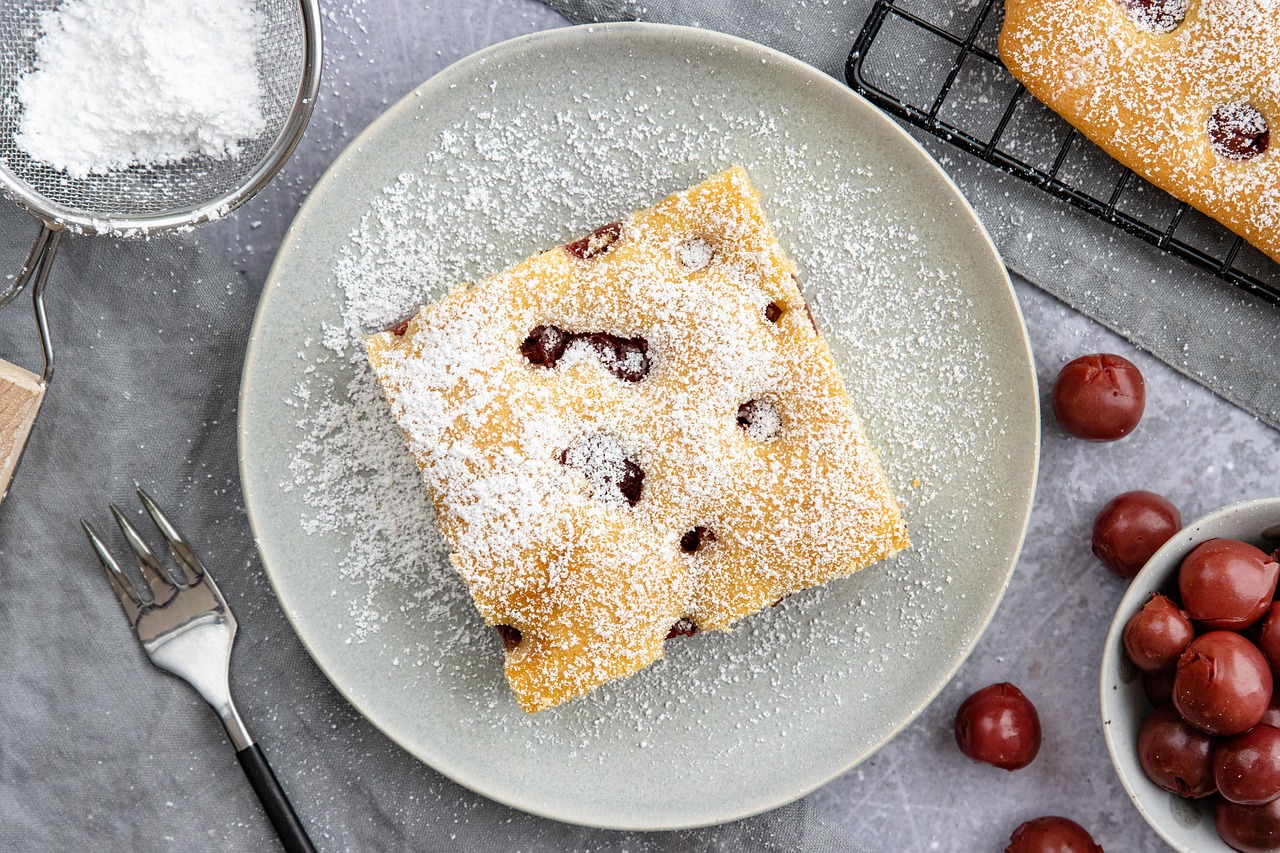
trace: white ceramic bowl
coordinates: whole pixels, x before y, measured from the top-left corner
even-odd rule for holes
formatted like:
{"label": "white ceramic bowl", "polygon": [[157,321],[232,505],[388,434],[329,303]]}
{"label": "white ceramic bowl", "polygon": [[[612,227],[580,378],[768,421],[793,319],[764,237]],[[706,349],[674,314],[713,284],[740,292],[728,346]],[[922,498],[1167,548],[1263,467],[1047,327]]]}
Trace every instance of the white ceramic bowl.
{"label": "white ceramic bowl", "polygon": [[1150,707],[1143,690],[1141,672],[1127,659],[1122,642],[1122,632],[1127,621],[1155,591],[1177,598],[1177,570],[1183,558],[1200,542],[1215,538],[1233,538],[1263,546],[1261,532],[1280,523],[1280,498],[1266,498],[1239,503],[1219,509],[1186,526],[1158,550],[1133,580],[1119,606],[1108,633],[1101,666],[1100,702],[1104,737],[1115,770],[1130,799],[1149,825],[1175,850],[1185,853],[1232,853],[1232,849],[1220,840],[1214,826],[1211,809],[1205,802],[1185,800],[1158,787],[1147,778],[1138,761],[1136,745],[1138,731]]}

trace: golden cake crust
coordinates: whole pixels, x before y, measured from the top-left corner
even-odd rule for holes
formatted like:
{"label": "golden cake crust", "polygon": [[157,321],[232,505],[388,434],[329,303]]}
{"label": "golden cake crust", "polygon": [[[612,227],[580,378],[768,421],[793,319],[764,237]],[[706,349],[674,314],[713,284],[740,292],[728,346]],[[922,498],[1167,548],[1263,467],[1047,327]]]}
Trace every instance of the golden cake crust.
{"label": "golden cake crust", "polygon": [[507,679],[525,711],[541,711],[657,660],[674,622],[686,618],[702,629],[722,629],[793,592],[851,573],[908,545],[904,522],[827,348],[812,324],[791,265],[773,237],[744,171],[735,167],[575,244],[551,250],[421,309],[404,327],[368,337],[367,352],[431,493],[440,527],[481,614],[490,625],[508,626]]}
{"label": "golden cake crust", "polygon": [[998,44],[1002,61],[1030,92],[1127,167],[1230,228],[1276,260],[1280,260],[1280,158],[1273,143],[1255,157],[1256,149],[1235,152],[1212,141],[1210,126],[1248,125],[1248,118],[1274,123],[1280,114],[1280,3],[1275,0],[1007,0],[1005,21]]}

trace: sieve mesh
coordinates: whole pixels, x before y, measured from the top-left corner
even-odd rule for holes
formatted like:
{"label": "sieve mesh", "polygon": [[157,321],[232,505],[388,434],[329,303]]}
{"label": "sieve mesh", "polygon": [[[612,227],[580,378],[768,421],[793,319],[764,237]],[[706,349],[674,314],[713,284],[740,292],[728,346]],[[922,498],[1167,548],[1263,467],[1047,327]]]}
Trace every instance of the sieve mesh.
{"label": "sieve mesh", "polygon": [[[30,158],[15,142],[22,118],[22,107],[16,95],[17,82],[34,68],[35,45],[41,33],[40,17],[58,6],[62,0],[0,1],[0,184],[13,184],[19,197],[23,189],[45,201],[62,218],[127,220],[120,225],[145,228],[146,221],[201,207],[211,201],[232,195],[248,184],[260,165],[274,155],[304,81],[307,56],[303,6],[298,0],[254,0],[259,32],[256,60],[263,96],[261,107],[267,126],[259,137],[245,141],[239,157],[219,160],[197,155],[169,165],[137,167],[77,179]],[[100,233],[113,229],[95,228]]]}

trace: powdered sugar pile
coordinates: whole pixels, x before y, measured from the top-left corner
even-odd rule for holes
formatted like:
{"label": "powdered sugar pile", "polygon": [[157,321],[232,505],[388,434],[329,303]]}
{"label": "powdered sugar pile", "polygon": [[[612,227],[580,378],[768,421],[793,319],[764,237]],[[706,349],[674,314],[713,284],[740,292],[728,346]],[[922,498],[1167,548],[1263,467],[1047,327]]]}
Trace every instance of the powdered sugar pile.
{"label": "powdered sugar pile", "polygon": [[177,0],[67,0],[41,16],[34,69],[19,81],[16,92],[23,111],[16,144],[33,158],[77,178],[138,166],[171,164],[197,155],[213,159],[237,158],[243,141],[259,136],[267,126],[261,109],[262,93],[255,57],[259,31],[252,0],[221,0],[211,3]]}

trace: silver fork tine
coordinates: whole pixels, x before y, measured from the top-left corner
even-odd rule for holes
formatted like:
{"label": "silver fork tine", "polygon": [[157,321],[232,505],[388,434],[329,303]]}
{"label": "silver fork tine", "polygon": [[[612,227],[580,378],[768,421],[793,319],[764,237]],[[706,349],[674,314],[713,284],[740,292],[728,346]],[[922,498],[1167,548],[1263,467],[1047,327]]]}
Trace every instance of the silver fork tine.
{"label": "silver fork tine", "polygon": [[118,508],[113,504],[108,507],[125,537],[127,543],[135,555],[140,569],[152,592],[154,605],[162,605],[169,601],[177,593],[177,586],[160,563],[154,553],[133,526]]}
{"label": "silver fork tine", "polygon": [[176,562],[180,565],[189,584],[194,584],[205,572],[203,565],[180,533],[147,492],[139,487],[137,493],[142,503],[166,541]]}
{"label": "silver fork tine", "polygon": [[82,519],[81,524],[98,559],[102,565],[117,596],[131,624],[136,624],[142,605],[141,599],[130,580],[124,575],[95,528],[86,520]]}

